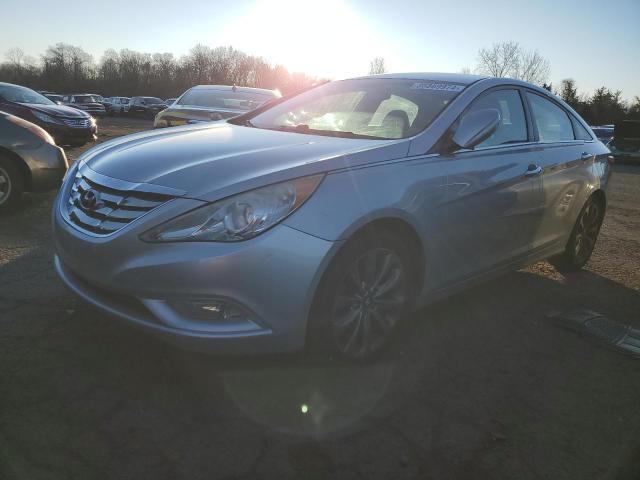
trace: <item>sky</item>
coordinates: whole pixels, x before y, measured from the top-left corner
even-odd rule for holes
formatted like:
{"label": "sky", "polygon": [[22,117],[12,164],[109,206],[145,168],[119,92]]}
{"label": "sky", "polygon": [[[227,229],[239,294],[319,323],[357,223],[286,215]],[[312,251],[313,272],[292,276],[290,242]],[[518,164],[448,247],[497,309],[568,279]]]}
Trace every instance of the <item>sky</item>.
{"label": "sky", "polygon": [[192,0],[185,2],[158,0],[101,0],[97,2],[65,0],[57,12],[49,0],[2,0],[3,23],[0,32],[0,59],[10,48],[17,47],[37,58],[52,44],[63,42],[80,46],[98,61],[106,48],[129,49],[150,53],[170,52],[179,58],[198,42],[210,46],[230,45],[250,54],[263,56],[270,63],[280,63],[290,70],[326,78],[345,78],[367,73],[372,57],[383,56],[389,72],[435,71],[458,72],[465,67],[475,69],[478,50],[499,41],[518,41],[525,49],[536,50],[550,61],[550,79],[556,87],[563,78],[575,78],[580,92],[590,93],[600,86],[622,91],[626,100],[640,94],[640,0],[492,0],[457,0],[452,2],[421,0]]}

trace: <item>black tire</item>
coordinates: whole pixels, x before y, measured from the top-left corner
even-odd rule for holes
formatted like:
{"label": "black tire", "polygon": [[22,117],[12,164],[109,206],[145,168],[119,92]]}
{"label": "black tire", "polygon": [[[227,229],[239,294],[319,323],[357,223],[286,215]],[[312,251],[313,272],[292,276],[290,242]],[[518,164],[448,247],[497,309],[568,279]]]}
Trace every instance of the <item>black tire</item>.
{"label": "black tire", "polygon": [[570,237],[563,253],[550,258],[549,261],[559,272],[564,273],[574,272],[582,269],[589,260],[593,251],[604,218],[605,210],[604,202],[592,195],[587,201],[580,212],[574,226]]}
{"label": "black tire", "polygon": [[334,354],[346,359],[359,361],[370,359],[382,351],[395,331],[398,324],[413,302],[416,284],[410,249],[401,239],[385,230],[378,230],[359,235],[348,242],[332,261],[319,286],[312,308],[307,336],[307,345],[311,351]]}
{"label": "black tire", "polygon": [[13,209],[17,204],[24,190],[24,179],[20,171],[12,159],[0,156],[0,212],[4,212]]}

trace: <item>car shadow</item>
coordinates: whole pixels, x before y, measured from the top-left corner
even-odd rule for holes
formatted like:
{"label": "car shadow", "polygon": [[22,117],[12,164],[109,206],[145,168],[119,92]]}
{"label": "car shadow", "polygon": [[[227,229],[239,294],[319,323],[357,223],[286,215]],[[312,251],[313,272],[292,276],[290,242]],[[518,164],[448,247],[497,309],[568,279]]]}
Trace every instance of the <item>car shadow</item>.
{"label": "car shadow", "polygon": [[[265,462],[284,462],[300,474],[312,464],[328,475],[352,463],[377,466],[367,478],[393,478],[398,473],[466,478],[536,478],[561,464],[567,478],[592,478],[595,472],[628,468],[638,441],[638,361],[604,348],[597,342],[556,325],[549,313],[586,307],[618,321],[638,325],[640,293],[587,270],[564,277],[547,265],[515,272],[417,311],[407,319],[386,352],[371,363],[357,364],[300,354],[261,356],[225,357],[196,354],[175,349],[90,308],[67,293],[51,268],[51,247],[43,240],[41,245],[0,265],[0,314],[3,355],[0,375],[9,387],[0,401],[7,438],[19,438],[21,447],[36,456],[45,445],[57,452],[54,464],[83,466],[78,457],[99,469],[134,469],[134,460],[100,453],[135,448],[138,456],[155,459],[151,470],[179,462],[189,472],[198,472],[224,453],[229,477],[258,475]],[[92,442],[70,443],[69,434],[92,437]],[[245,457],[254,458],[248,474]],[[18,453],[10,461],[21,462]]]}

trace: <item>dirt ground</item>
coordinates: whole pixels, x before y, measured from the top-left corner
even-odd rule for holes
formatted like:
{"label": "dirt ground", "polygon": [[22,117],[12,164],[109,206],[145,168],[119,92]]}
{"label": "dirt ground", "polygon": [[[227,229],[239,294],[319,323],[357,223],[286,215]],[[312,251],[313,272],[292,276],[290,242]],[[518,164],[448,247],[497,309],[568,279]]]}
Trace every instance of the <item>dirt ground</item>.
{"label": "dirt ground", "polygon": [[[53,271],[49,211],[55,194],[26,195],[22,210],[0,218],[0,479],[253,479],[257,478],[432,479],[640,479],[640,359],[626,356],[559,325],[547,316],[554,311],[587,308],[640,328],[640,167],[616,165],[610,187],[607,217],[592,260],[584,271],[564,277],[544,262],[495,280],[417,312],[382,358],[368,365],[352,365],[294,355],[253,358],[222,358],[186,353],[165,345],[82,304],[67,292]],[[149,122],[108,118],[101,122],[101,140],[151,126]],[[68,154],[77,159],[78,148]]]}

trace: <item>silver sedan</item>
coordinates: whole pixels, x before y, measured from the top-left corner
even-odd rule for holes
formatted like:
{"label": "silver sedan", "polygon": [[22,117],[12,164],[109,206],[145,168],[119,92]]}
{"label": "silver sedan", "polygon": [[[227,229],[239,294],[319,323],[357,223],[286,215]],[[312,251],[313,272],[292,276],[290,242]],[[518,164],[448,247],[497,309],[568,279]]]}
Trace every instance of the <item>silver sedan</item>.
{"label": "silver sedan", "polygon": [[86,152],[68,174],[54,207],[55,264],[60,277],[78,295],[105,312],[187,347],[223,353],[291,351],[313,344],[351,358],[365,358],[381,350],[405,314],[471,283],[548,258],[562,271],[581,269],[591,255],[606,209],[605,187],[611,171],[609,152],[575,111],[549,92],[521,81],[465,75],[424,73],[383,75],[330,82],[223,123],[161,129],[111,140]]}

